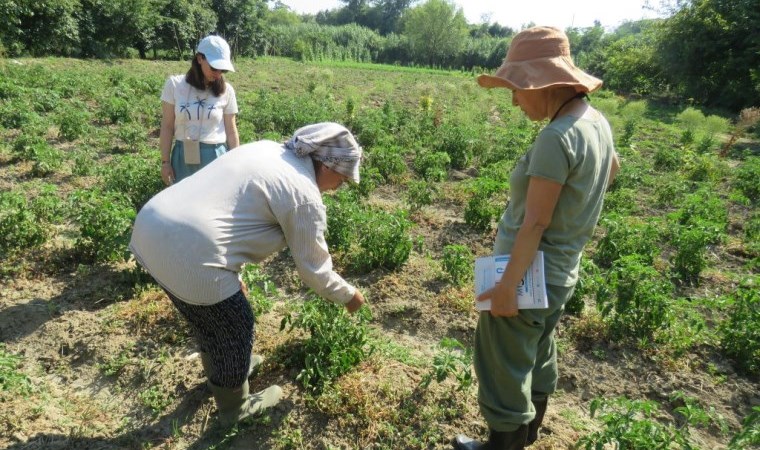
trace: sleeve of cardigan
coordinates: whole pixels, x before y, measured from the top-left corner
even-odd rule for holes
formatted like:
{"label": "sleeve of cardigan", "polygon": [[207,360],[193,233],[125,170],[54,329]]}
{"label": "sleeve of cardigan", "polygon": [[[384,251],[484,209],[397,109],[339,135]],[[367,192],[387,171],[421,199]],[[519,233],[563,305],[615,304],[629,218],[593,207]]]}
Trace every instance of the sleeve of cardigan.
{"label": "sleeve of cardigan", "polygon": [[299,206],[279,215],[278,220],[282,229],[299,273],[304,283],[319,295],[335,303],[344,304],[349,303],[355,292],[355,288],[347,282],[333,270],[332,261],[324,236],[327,222],[324,205],[310,203]]}

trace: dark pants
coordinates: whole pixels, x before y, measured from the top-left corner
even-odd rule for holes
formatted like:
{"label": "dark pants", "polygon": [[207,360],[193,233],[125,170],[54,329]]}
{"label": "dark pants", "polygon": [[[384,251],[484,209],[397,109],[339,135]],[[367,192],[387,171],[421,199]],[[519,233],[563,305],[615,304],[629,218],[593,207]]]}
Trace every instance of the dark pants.
{"label": "dark pants", "polygon": [[210,382],[220,387],[231,388],[240,387],[247,380],[255,331],[255,323],[254,314],[243,292],[240,291],[218,303],[211,305],[191,305],[166,292],[171,301],[188,322],[201,351],[208,354],[213,368],[207,375]]}

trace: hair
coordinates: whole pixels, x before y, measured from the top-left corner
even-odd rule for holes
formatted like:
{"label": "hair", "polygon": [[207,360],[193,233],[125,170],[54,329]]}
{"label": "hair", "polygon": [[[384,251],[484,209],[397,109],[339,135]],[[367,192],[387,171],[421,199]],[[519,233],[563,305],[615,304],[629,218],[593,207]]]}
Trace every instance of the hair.
{"label": "hair", "polygon": [[196,53],[192,59],[191,63],[191,67],[186,74],[185,79],[191,86],[199,90],[204,91],[209,88],[211,89],[214,96],[218,97],[224,94],[226,89],[226,83],[223,76],[213,82],[211,85],[207,86],[205,77],[197,57],[199,54],[204,60],[206,56],[201,53]]}

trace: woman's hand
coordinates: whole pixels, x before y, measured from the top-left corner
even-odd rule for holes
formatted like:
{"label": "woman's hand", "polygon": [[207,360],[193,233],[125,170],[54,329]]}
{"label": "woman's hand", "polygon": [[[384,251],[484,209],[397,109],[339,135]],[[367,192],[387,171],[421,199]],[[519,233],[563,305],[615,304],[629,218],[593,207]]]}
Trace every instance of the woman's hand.
{"label": "woman's hand", "polygon": [[175,179],[174,171],[170,163],[166,162],[167,163],[162,163],[161,170],[161,176],[162,180],[166,186],[172,185]]}
{"label": "woman's hand", "polygon": [[479,295],[475,300],[480,301],[491,300],[491,307],[490,312],[493,317],[513,317],[518,314],[517,295],[517,290],[503,287],[500,285],[499,285],[487,290]]}
{"label": "woman's hand", "polygon": [[357,311],[365,302],[365,300],[362,294],[359,290],[356,290],[354,295],[351,300],[344,305],[349,313],[353,313]]}

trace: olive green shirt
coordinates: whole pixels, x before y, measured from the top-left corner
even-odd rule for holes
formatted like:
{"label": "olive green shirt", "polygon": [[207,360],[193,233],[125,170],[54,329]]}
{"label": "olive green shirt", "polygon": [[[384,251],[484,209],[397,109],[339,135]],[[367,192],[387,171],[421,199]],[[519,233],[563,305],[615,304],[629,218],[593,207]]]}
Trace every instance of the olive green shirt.
{"label": "olive green shirt", "polygon": [[600,115],[598,120],[568,116],[553,121],[540,132],[534,144],[524,156],[519,159],[510,177],[510,202],[500,221],[495,248],[496,254],[508,254],[511,250],[517,233],[524,220],[528,185],[531,176],[544,178],[559,183],[563,186],[550,223],[544,232],[538,249],[544,252],[546,283],[561,286],[573,286],[577,280],[581,251],[591,237],[600,215],[611,166],[615,153],[612,135],[608,122]]}

